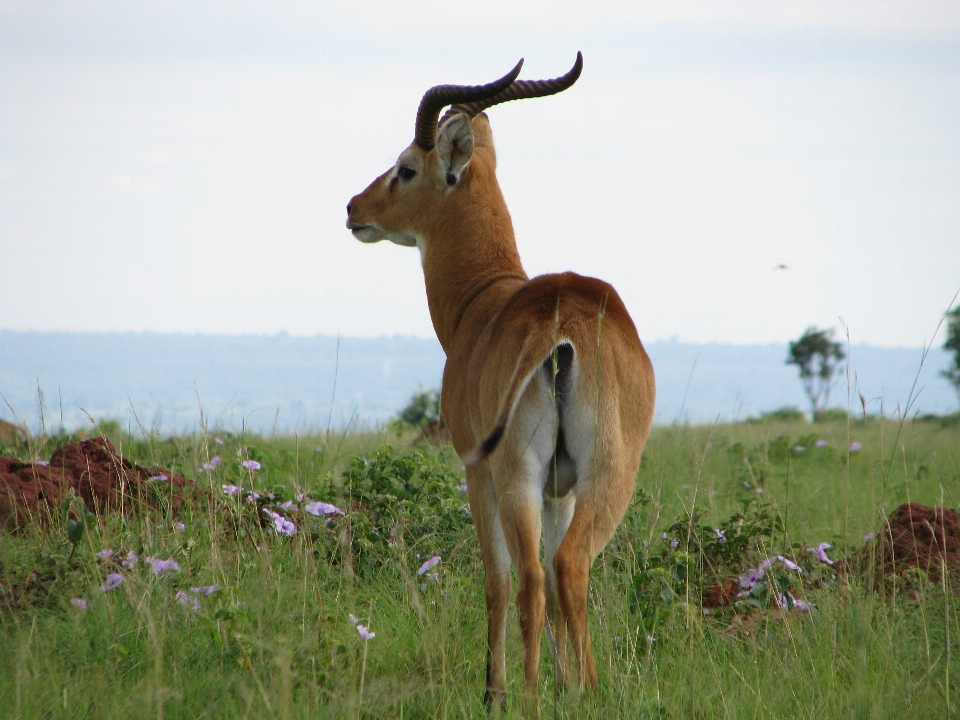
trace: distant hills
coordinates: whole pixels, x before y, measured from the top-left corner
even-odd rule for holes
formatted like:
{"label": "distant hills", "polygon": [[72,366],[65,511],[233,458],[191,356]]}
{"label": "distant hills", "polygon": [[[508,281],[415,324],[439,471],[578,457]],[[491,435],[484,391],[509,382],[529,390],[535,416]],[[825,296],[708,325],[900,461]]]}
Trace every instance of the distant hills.
{"label": "distant hills", "polygon": [[[0,331],[0,390],[7,403],[0,403],[0,418],[14,420],[13,411],[35,429],[40,423],[38,388],[42,396],[44,421],[49,429],[63,424],[68,430],[88,422],[86,416],[117,419],[134,427],[133,411],[145,427],[158,425],[163,432],[197,429],[201,404],[209,425],[238,430],[243,426],[262,432],[370,426],[392,417],[419,388],[437,387],[440,383],[445,355],[436,340],[397,336],[369,339],[344,337],[240,336],[137,333],[55,333]],[[788,348],[780,344],[755,345],[697,344],[660,340],[646,345],[657,373],[657,423],[738,420],[787,405],[807,409],[795,368],[784,364]],[[918,348],[881,348],[853,345],[850,377],[869,402],[868,412],[879,413],[881,397],[886,414],[905,405],[916,378],[914,413],[949,413],[957,410],[957,398],[950,385],[937,374],[949,364],[949,355],[938,347],[931,350],[918,378],[922,351]],[[840,378],[831,404],[847,406],[846,378]],[[851,390],[851,406],[859,412],[860,404],[856,386]]]}

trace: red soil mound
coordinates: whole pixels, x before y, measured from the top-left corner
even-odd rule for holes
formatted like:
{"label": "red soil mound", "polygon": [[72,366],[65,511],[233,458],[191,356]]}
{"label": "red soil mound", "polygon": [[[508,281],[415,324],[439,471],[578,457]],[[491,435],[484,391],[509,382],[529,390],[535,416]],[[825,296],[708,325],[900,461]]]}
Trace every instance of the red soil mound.
{"label": "red soil mound", "polygon": [[[195,487],[194,483],[168,469],[139,466],[120,456],[110,442],[103,438],[95,438],[63,446],[52,454],[48,465],[22,463],[14,458],[0,456],[0,527],[21,527],[32,517],[45,515],[42,510],[73,494],[83,499],[88,509],[99,512],[110,510],[128,511],[139,502],[155,504],[158,494],[150,491],[150,484],[172,485],[175,491],[167,496],[174,512],[182,505],[184,486]],[[164,475],[168,480],[149,480]]]}
{"label": "red soil mound", "polygon": [[932,581],[939,581],[945,564],[949,574],[960,573],[960,516],[955,509],[935,508],[915,503],[902,504],[890,515],[887,525],[876,534],[876,540],[839,564],[839,570],[856,570],[874,573],[875,579],[879,580],[892,575],[899,575],[912,568],[919,568],[926,572]]}

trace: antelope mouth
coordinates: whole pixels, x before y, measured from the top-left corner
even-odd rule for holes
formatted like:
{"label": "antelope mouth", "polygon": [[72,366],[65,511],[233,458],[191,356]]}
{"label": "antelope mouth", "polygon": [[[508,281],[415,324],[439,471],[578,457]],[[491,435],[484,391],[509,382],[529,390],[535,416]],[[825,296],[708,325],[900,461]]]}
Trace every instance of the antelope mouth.
{"label": "antelope mouth", "polygon": [[375,242],[382,239],[382,234],[379,229],[372,225],[366,225],[348,221],[347,226],[354,236],[354,237],[362,242],[368,243]]}

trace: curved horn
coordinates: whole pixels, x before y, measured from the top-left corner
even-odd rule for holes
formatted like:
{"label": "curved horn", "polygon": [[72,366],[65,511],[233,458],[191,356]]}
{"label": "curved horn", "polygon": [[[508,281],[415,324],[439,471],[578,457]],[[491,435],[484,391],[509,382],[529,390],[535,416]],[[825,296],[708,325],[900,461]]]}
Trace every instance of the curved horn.
{"label": "curved horn", "polygon": [[522,58],[509,73],[498,80],[488,84],[477,86],[445,85],[435,86],[425,93],[418,108],[415,133],[415,143],[427,151],[435,146],[440,112],[445,106],[456,103],[473,103],[497,95],[510,86],[518,76],[523,63]]}
{"label": "curved horn", "polygon": [[451,107],[441,120],[441,124],[452,115],[458,113],[464,113],[472,117],[494,105],[513,100],[541,97],[556,94],[571,87],[577,80],[581,73],[583,65],[582,53],[578,51],[576,60],[570,71],[562,76],[551,80],[533,81],[516,81],[497,94],[483,99],[471,102],[461,102]]}

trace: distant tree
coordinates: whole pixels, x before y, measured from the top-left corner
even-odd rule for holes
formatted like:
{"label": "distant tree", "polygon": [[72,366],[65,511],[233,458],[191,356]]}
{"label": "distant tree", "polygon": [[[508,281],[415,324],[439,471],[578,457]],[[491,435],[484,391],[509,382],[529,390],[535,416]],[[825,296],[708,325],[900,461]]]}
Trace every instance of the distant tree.
{"label": "distant tree", "polygon": [[947,314],[948,321],[947,338],[943,347],[954,354],[953,365],[941,373],[954,387],[960,399],[960,305]]}
{"label": "distant tree", "polygon": [[827,407],[835,375],[841,363],[846,357],[841,344],[833,341],[833,329],[819,330],[815,327],[809,327],[797,341],[789,343],[788,357],[786,363],[798,366],[802,383],[811,405],[811,413],[813,421],[819,419],[823,411]]}
{"label": "distant tree", "polygon": [[401,420],[417,427],[422,427],[432,421],[439,420],[440,414],[440,390],[432,389],[430,390],[423,390],[413,395],[409,403],[399,414]]}

